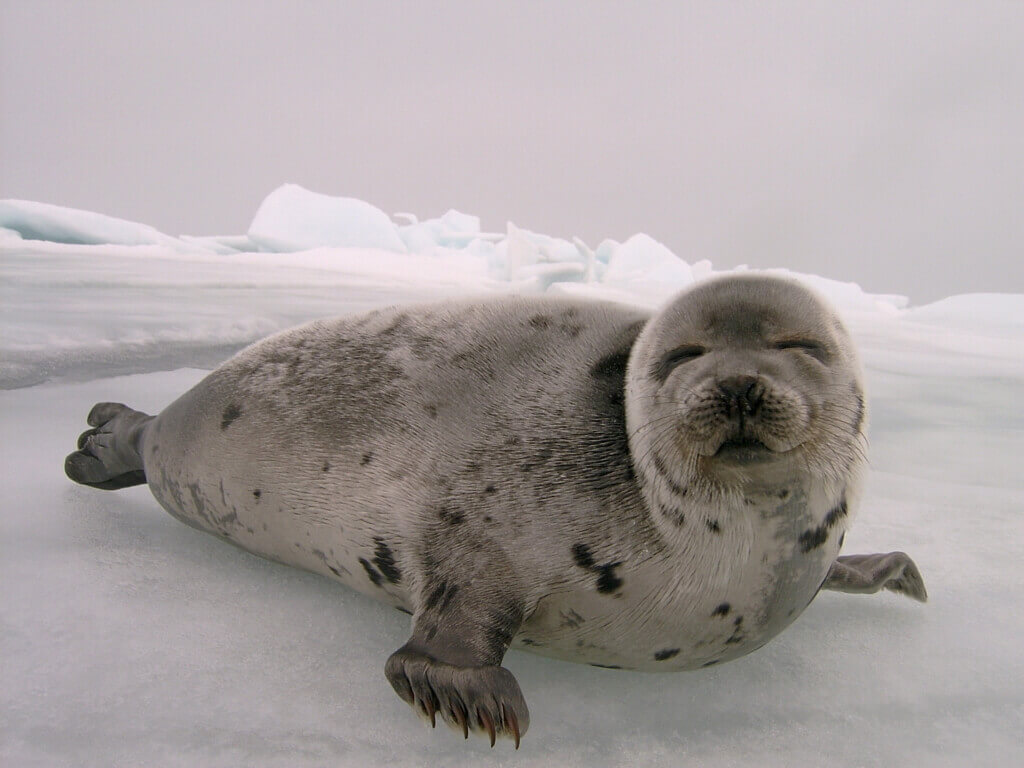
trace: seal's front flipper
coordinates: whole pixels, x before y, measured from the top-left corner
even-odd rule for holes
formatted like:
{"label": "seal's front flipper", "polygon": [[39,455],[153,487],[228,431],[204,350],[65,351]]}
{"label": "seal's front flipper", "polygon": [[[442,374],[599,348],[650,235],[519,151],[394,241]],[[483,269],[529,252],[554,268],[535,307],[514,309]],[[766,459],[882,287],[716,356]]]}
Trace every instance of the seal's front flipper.
{"label": "seal's front flipper", "polygon": [[386,675],[399,696],[434,725],[438,713],[449,726],[462,733],[467,739],[470,730],[486,733],[493,748],[497,736],[506,736],[513,739],[517,750],[529,724],[528,708],[517,682],[509,671],[499,666],[459,666],[440,661],[431,654],[417,649],[411,641],[390,657],[386,665]]}
{"label": "seal's front flipper", "polygon": [[465,578],[460,581],[454,572],[445,577],[436,576],[428,569],[427,573],[434,580],[423,585],[413,621],[413,632],[409,641],[388,659],[384,672],[398,695],[435,726],[437,713],[447,724],[467,737],[470,730],[486,734],[493,748],[497,735],[512,738],[517,748],[529,725],[529,712],[518,683],[510,672],[499,665],[523,618],[523,608],[501,572],[481,573],[467,569]]}
{"label": "seal's front flipper", "polygon": [[154,418],[118,403],[99,403],[92,408],[86,420],[92,428],[82,433],[77,442],[78,450],[68,455],[65,460],[65,471],[70,480],[104,490],[114,490],[145,483],[146,479],[142,458],[142,442],[146,425]]}
{"label": "seal's front flipper", "polygon": [[824,583],[822,589],[861,594],[874,593],[884,588],[896,592],[902,593],[916,600],[923,602],[927,602],[927,592],[920,572],[910,557],[901,551],[891,553],[841,556],[834,562]]}

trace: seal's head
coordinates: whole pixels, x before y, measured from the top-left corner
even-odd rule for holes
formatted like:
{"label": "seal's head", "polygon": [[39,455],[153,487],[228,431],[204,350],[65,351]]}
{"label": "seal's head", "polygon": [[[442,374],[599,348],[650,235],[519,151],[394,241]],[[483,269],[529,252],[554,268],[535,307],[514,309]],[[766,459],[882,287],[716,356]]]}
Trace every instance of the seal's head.
{"label": "seal's head", "polygon": [[865,410],[859,363],[850,337],[833,310],[809,289],[794,281],[757,273],[700,282],[671,301],[646,325],[631,352],[626,385],[627,422],[634,461],[643,477],[669,491],[693,491],[704,497],[809,478],[840,484],[858,471],[863,458]]}

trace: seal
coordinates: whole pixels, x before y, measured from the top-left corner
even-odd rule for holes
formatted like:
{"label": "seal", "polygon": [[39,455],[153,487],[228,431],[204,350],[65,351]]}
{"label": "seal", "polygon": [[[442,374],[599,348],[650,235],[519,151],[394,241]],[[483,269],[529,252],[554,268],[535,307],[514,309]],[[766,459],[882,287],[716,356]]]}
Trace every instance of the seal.
{"label": "seal", "polygon": [[895,591],[925,601],[925,586],[912,560],[903,553],[838,556],[859,497],[865,462],[866,405],[859,363],[848,332],[825,302],[795,281],[747,273],[698,283],[653,314],[612,303],[517,297],[391,308],[356,317],[319,321],[271,337],[238,353],[155,417],[110,402],[96,405],[65,469],[71,480],[107,490],[145,482],[172,516],[259,555],[333,578],[413,615],[411,637],[386,660],[385,675],[399,696],[433,724],[438,716],[465,736],[471,731],[521,740],[530,716],[518,683],[500,664],[509,646],[600,667],[657,670],[697,669],[744,655],[766,643],[800,615],[820,589],[860,592]]}

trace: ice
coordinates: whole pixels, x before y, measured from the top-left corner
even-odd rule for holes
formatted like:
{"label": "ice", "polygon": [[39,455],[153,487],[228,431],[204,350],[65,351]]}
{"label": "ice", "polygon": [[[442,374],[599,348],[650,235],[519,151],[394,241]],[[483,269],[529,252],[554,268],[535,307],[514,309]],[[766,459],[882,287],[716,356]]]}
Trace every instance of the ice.
{"label": "ice", "polygon": [[[332,582],[251,556],[169,518],[143,486],[111,494],[73,485],[63,477],[62,464],[93,402],[110,399],[158,412],[243,342],[306,319],[399,302],[512,291],[544,291],[652,305],[688,282],[720,274],[705,259],[688,264],[648,237],[589,246],[516,228],[491,236],[463,214],[405,223],[430,236],[403,251],[316,245],[293,253],[258,253],[246,235],[172,239],[174,243],[86,244],[21,239],[25,232],[55,236],[76,219],[61,208],[31,229],[38,203],[6,209],[0,241],[0,399],[0,765],[98,765],[577,766],[961,766],[1014,764],[1024,729],[1024,515],[1024,410],[1024,295],[959,295],[922,307],[818,276],[797,275],[838,303],[862,353],[870,398],[871,466],[864,505],[846,539],[845,552],[906,550],[920,565],[932,598],[924,607],[890,594],[862,597],[823,592],[796,623],[766,647],[740,660],[701,672],[659,675],[603,670],[511,651],[504,664],[519,678],[533,721],[519,753],[420,726],[383,677],[383,662],[408,636],[408,618]],[[77,218],[86,232],[103,218],[90,214]],[[134,225],[103,235],[124,240]]]}
{"label": "ice", "polygon": [[396,218],[400,216],[413,219],[409,224],[399,227],[399,235],[410,252],[421,252],[436,246],[457,247],[464,247],[475,240],[483,238],[488,240],[497,239],[498,235],[483,235],[480,230],[480,221],[478,217],[452,210],[448,210],[442,217],[419,222],[413,214],[395,214]]}
{"label": "ice", "polygon": [[608,287],[633,293],[654,303],[662,303],[672,295],[693,282],[693,274],[688,264],[670,251],[667,247],[645,234],[637,234],[616,248],[610,257],[607,271],[603,274],[602,283]]}
{"label": "ice", "polygon": [[285,184],[268,195],[259,208],[248,230],[248,237],[263,250],[274,252],[293,252],[324,246],[339,246],[401,252],[407,250],[396,226],[384,212],[366,202],[352,198],[334,197],[313,192],[294,184]]}
{"label": "ice", "polygon": [[188,250],[188,245],[149,226],[93,212],[30,201],[8,199],[0,201],[0,227],[15,232],[22,238],[28,240],[40,240],[58,243],[79,244],[156,245],[177,250]]}

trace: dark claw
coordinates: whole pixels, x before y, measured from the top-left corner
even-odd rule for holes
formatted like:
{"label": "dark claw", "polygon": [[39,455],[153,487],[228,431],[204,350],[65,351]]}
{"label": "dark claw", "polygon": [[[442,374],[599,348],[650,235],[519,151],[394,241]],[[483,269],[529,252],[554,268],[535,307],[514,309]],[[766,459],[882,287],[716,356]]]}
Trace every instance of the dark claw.
{"label": "dark claw", "polygon": [[459,702],[452,702],[452,709],[453,717],[461,727],[464,735],[464,739],[468,739],[469,732],[468,723],[468,717],[462,706]]}
{"label": "dark claw", "polygon": [[402,674],[394,679],[393,683],[393,687],[403,701],[411,705],[416,706],[416,701],[411,684],[406,675]]}
{"label": "dark claw", "polygon": [[491,748],[493,748],[495,744],[496,735],[494,723],[489,714],[483,708],[478,708],[478,715],[480,720],[488,734]]}
{"label": "dark claw", "polygon": [[518,750],[520,745],[520,733],[518,721],[514,712],[503,707],[506,722],[511,729],[514,739],[515,749]]}
{"label": "dark claw", "polygon": [[432,728],[436,728],[436,721],[435,717],[436,713],[436,709],[433,702],[430,698],[424,699],[424,704],[426,712],[430,720]]}

